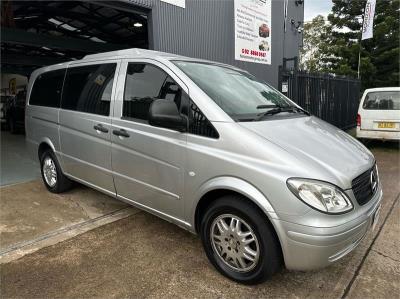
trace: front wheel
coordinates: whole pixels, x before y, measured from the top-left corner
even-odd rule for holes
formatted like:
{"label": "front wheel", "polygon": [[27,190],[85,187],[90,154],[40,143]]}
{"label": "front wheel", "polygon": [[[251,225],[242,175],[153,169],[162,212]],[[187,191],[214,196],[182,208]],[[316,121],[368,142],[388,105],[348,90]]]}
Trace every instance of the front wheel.
{"label": "front wheel", "polygon": [[251,284],[255,284],[265,281],[278,271],[282,263],[281,252],[279,244],[272,227],[268,222],[267,216],[263,213],[253,204],[249,203],[240,196],[225,196],[213,202],[203,217],[201,224],[201,235],[203,246],[210,261],[221,273],[231,279],[242,283]]}
{"label": "front wheel", "polygon": [[66,191],[70,189],[73,185],[72,181],[67,178],[62,172],[61,168],[55,155],[52,150],[46,150],[41,156],[40,163],[41,161],[41,172],[43,181],[46,187],[50,192],[55,193],[61,193]]}

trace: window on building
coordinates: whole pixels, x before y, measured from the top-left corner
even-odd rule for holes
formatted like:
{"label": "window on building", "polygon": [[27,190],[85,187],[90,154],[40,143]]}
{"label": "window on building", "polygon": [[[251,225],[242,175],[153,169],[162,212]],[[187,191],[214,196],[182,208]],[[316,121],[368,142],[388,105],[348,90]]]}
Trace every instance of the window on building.
{"label": "window on building", "polygon": [[29,104],[34,105],[50,107],[58,108],[60,107],[61,93],[66,69],[59,69],[61,70],[50,71],[42,74],[37,77],[33,85],[30,97]]}
{"label": "window on building", "polygon": [[67,72],[63,92],[61,107],[65,109],[108,116],[110,111],[111,94],[116,67],[116,63],[109,63],[111,64],[92,65],[68,68]]}

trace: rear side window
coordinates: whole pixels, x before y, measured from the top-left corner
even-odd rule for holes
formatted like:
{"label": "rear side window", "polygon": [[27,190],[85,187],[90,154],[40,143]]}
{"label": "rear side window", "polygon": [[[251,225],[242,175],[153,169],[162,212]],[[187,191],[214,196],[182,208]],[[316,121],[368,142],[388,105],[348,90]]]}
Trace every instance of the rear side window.
{"label": "rear side window", "polygon": [[128,66],[125,85],[123,109],[123,117],[138,119],[147,121],[150,105],[156,99],[162,99],[174,101],[176,104],[179,111],[182,94],[182,90],[172,78],[165,72],[157,67],[148,64],[138,63],[129,63]]}
{"label": "rear side window", "polygon": [[59,69],[61,70],[50,71],[39,75],[36,79],[33,85],[30,97],[29,104],[34,105],[42,106],[60,108],[61,92],[64,78],[65,74],[65,69]]}
{"label": "rear side window", "polygon": [[363,105],[363,109],[370,110],[400,110],[400,92],[398,91],[380,91],[378,92],[371,92],[366,95]]}
{"label": "rear side window", "polygon": [[68,68],[63,90],[61,108],[71,110],[108,116],[110,111],[111,93],[116,67],[116,63],[112,63],[108,64],[94,65]]}

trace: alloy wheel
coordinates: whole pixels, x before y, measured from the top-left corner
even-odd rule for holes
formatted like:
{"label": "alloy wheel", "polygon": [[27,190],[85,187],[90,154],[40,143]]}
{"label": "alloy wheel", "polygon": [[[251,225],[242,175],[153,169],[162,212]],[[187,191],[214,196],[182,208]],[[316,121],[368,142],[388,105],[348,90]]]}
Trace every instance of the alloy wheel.
{"label": "alloy wheel", "polygon": [[249,224],[238,216],[230,214],[223,214],[215,218],[210,228],[210,237],[213,248],[222,262],[232,269],[238,272],[247,272],[255,268],[260,258],[260,246],[255,233]]}
{"label": "alloy wheel", "polygon": [[48,185],[48,186],[53,187],[56,185],[57,181],[57,173],[55,164],[53,160],[49,157],[45,157],[44,161],[43,162],[43,175],[45,180]]}

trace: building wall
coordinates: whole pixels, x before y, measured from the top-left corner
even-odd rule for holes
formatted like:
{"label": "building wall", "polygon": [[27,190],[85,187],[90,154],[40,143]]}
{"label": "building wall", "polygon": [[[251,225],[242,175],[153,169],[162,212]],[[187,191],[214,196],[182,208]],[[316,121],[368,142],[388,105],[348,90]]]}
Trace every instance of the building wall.
{"label": "building wall", "polygon": [[[291,23],[291,19],[293,19],[295,23],[295,26],[297,26],[300,20],[302,29],[304,25],[304,5],[296,5],[295,1],[289,0],[287,3],[288,5],[286,23],[286,30],[284,44],[283,49],[284,47],[284,58],[291,58],[295,56],[299,56],[299,50],[302,46],[303,40],[303,34],[298,32],[298,31]],[[278,2],[284,2],[279,0],[278,0]]]}
{"label": "building wall", "polygon": [[[211,60],[230,64],[247,70],[251,73],[277,87],[278,83],[278,68],[282,63],[283,56],[288,57],[298,56],[299,48],[302,38],[290,23],[291,18],[302,22],[304,18],[304,5],[296,6],[294,0],[272,0],[271,41],[272,61],[271,65],[259,64],[234,60],[234,0],[186,0],[186,7],[182,8],[157,0],[129,0],[132,3],[151,8],[150,19],[150,44],[154,50],[163,51],[193,57]],[[288,2],[287,29],[284,33],[284,9],[285,1]]]}

